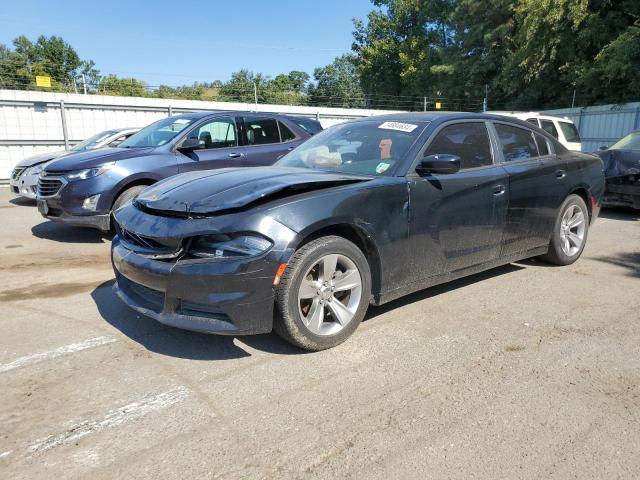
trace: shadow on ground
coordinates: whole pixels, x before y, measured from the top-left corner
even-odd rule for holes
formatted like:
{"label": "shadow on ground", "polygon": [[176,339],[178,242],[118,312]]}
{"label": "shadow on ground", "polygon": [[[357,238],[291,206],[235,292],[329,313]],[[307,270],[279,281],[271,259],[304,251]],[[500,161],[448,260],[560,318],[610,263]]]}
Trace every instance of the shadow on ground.
{"label": "shadow on ground", "polygon": [[50,221],[45,221],[34,226],[31,230],[33,235],[42,239],[66,243],[103,243],[112,239],[113,233],[102,232],[96,229],[69,226],[60,224]]}
{"label": "shadow on ground", "polygon": [[[162,325],[153,319],[144,316],[127,307],[114,293],[112,289],[115,280],[110,280],[97,287],[91,294],[100,314],[107,322],[150,351],[164,355],[193,360],[223,360],[247,357],[252,354],[241,347],[244,344],[254,349],[274,354],[302,354],[309,353],[290,345],[273,333],[269,334],[237,337],[219,336],[186,331]],[[370,307],[364,321],[371,320],[389,311],[482,281],[489,278],[507,274],[524,269],[524,267],[511,264],[442,285],[434,287],[412,294],[379,307]]]}
{"label": "shadow on ground", "polygon": [[36,207],[37,203],[36,200],[27,198],[25,197],[16,197],[11,199],[10,198],[9,203],[10,203],[17,206],[25,206]]}
{"label": "shadow on ground", "polygon": [[632,253],[634,252],[625,252],[609,257],[602,256],[593,258],[593,260],[626,268],[628,270],[627,275],[634,277],[640,277],[640,252]]}
{"label": "shadow on ground", "polygon": [[370,307],[365,317],[364,321],[371,320],[392,310],[396,309],[437,296],[441,294],[459,289],[487,279],[523,270],[525,266],[514,264],[509,264],[450,282],[422,290],[377,307]]}
{"label": "shadow on ground", "polygon": [[140,344],[150,351],[164,355],[193,360],[223,360],[247,357],[252,354],[241,347],[243,343],[258,350],[276,354],[297,354],[305,352],[288,344],[274,334],[243,336],[238,341],[234,341],[234,337],[210,335],[182,330],[162,325],[156,321],[138,313],[126,306],[114,293],[112,289],[115,280],[111,280],[100,285],[91,294],[103,319],[127,336]]}
{"label": "shadow on ground", "polygon": [[636,210],[631,208],[620,207],[618,208],[604,207],[600,212],[599,217],[609,219],[618,220],[635,221],[640,220],[640,210]]}

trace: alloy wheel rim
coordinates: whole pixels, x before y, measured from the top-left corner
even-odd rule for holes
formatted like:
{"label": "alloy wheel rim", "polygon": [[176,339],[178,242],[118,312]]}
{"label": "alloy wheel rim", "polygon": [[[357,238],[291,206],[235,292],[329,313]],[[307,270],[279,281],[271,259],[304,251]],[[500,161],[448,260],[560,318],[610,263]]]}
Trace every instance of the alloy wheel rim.
{"label": "alloy wheel rim", "polygon": [[354,318],[362,297],[362,280],[360,272],[354,262],[346,256],[339,254],[328,254],[319,259],[306,271],[298,290],[298,307],[301,318],[306,327],[314,334],[323,336],[336,334],[345,328]]}
{"label": "alloy wheel rim", "polygon": [[560,231],[561,246],[562,250],[567,256],[571,257],[577,254],[580,250],[584,242],[584,237],[586,229],[585,215],[581,208],[576,205],[570,205],[565,212],[561,220]]}

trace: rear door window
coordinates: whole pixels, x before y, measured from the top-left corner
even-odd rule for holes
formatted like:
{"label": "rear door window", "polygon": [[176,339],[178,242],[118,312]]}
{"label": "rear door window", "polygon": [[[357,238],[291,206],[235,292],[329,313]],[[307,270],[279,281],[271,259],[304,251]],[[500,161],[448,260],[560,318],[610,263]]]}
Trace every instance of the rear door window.
{"label": "rear door window", "polygon": [[546,140],[543,136],[538,134],[534,134],[534,135],[540,156],[544,156],[549,154],[549,148]]}
{"label": "rear door window", "polygon": [[502,149],[504,160],[508,162],[523,160],[539,156],[538,149],[532,132],[526,129],[504,124],[495,124],[495,126]]}
{"label": "rear door window", "polygon": [[278,122],[280,133],[280,137],[282,142],[288,142],[296,139],[296,135],[283,123],[279,121]]}
{"label": "rear door window", "polygon": [[545,131],[553,136],[554,138],[558,139],[558,133],[553,121],[549,120],[541,120],[541,128]]}
{"label": "rear door window", "polygon": [[260,145],[280,143],[280,136],[277,122],[274,118],[253,116],[243,117],[243,120],[246,132],[248,145]]}
{"label": "rear door window", "polygon": [[481,122],[470,122],[450,125],[439,131],[429,145],[424,155],[449,154],[458,156],[461,160],[461,169],[467,169],[490,165],[493,163],[490,144],[487,129],[485,124]]}
{"label": "rear door window", "polygon": [[567,122],[559,121],[558,123],[563,134],[567,142],[580,142],[581,140],[578,132],[574,124]]}
{"label": "rear door window", "polygon": [[536,118],[530,118],[526,119],[527,122],[537,126],[539,126]]}

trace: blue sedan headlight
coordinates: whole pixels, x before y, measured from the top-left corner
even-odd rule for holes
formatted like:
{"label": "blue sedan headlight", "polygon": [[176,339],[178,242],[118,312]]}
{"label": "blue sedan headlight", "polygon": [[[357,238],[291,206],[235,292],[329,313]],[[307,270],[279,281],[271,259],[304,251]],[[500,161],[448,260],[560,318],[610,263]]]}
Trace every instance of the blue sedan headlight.
{"label": "blue sedan headlight", "polygon": [[101,175],[114,167],[116,163],[109,163],[98,167],[92,168],[73,171],[69,172],[65,175],[67,179],[71,181],[78,180],[83,180]]}
{"label": "blue sedan headlight", "polygon": [[265,238],[254,234],[220,234],[216,235],[207,235],[194,238],[188,252],[194,257],[207,258],[223,258],[246,257],[257,256],[269,250],[272,246],[272,242]]}

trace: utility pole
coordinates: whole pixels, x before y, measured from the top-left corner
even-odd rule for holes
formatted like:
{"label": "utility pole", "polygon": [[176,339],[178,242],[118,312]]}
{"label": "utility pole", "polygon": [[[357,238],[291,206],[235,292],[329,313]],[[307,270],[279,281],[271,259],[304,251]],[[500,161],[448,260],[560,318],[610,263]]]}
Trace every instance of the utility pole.
{"label": "utility pole", "polygon": [[483,100],[483,112],[487,112],[488,108],[488,84],[485,84],[485,96]]}
{"label": "utility pole", "polygon": [[87,90],[86,79],[84,72],[82,75],[83,91],[85,95],[87,94]]}
{"label": "utility pole", "polygon": [[426,97],[423,97],[423,111],[426,112],[427,110],[427,101]]}
{"label": "utility pole", "polygon": [[574,87],[573,94],[571,108],[574,108],[575,104],[576,93],[576,89]]}
{"label": "utility pole", "polygon": [[255,82],[253,82],[254,92],[255,112],[256,111],[257,113],[258,109],[258,101],[257,90],[257,86]]}

